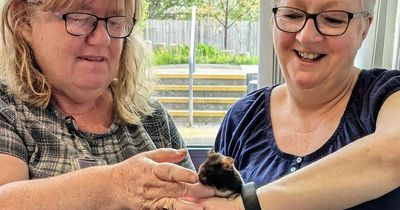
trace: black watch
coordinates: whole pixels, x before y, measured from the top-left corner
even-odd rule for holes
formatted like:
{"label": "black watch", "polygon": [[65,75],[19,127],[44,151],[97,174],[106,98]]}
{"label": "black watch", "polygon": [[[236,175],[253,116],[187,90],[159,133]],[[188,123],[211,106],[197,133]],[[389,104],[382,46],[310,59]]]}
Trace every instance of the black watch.
{"label": "black watch", "polygon": [[261,209],[256,192],[256,185],[254,182],[251,182],[247,183],[242,186],[241,194],[245,210],[261,210]]}

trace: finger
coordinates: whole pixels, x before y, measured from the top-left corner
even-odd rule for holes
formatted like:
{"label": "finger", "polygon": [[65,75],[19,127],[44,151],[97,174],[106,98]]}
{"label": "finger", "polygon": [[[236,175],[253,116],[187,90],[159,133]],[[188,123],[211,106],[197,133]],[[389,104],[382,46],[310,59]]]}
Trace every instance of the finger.
{"label": "finger", "polygon": [[168,210],[203,210],[203,208],[200,204],[189,202],[175,198],[171,198],[167,197],[159,200],[157,204],[157,209]]}
{"label": "finger", "polygon": [[151,159],[156,162],[168,162],[177,163],[183,160],[187,155],[187,150],[183,149],[178,150],[170,148],[163,148],[159,149],[142,153],[142,155],[146,156],[147,158]]}
{"label": "finger", "polygon": [[173,210],[202,210],[204,209],[202,205],[195,203],[189,202],[179,199],[172,199],[176,202],[173,204],[177,207]]}
{"label": "finger", "polygon": [[195,203],[201,204],[204,208],[208,210],[233,209],[243,209],[243,204],[241,199],[240,196],[235,199],[222,198],[216,197],[204,199],[200,199]]}
{"label": "finger", "polygon": [[161,164],[157,164],[154,168],[154,172],[157,177],[162,180],[172,182],[183,182],[194,183],[198,182],[198,177],[197,173],[189,169],[185,168],[181,166],[170,163],[159,163]]}
{"label": "finger", "polygon": [[[215,196],[215,189],[212,187],[203,185],[199,183],[191,184],[183,183],[181,184],[185,186],[183,187],[187,189],[188,190],[183,190],[182,196],[180,197],[187,197],[192,199],[197,198],[206,198]],[[187,194],[183,193],[186,192],[187,192]]]}
{"label": "finger", "polygon": [[154,185],[149,188],[146,189],[146,198],[149,199],[159,198],[160,196],[173,197],[177,197],[182,198],[186,200],[188,200],[187,198],[193,199],[194,198],[206,198],[215,196],[215,192],[213,188],[202,185],[198,183],[194,184],[180,183],[164,182],[164,184],[162,185],[157,185],[159,186]]}
{"label": "finger", "polygon": [[168,183],[167,186],[166,185],[164,189],[168,189],[167,193],[163,192],[170,197],[179,197],[186,198],[184,197],[200,198],[204,198],[211,197],[215,196],[215,192],[214,188],[206,186],[200,184],[176,183]]}

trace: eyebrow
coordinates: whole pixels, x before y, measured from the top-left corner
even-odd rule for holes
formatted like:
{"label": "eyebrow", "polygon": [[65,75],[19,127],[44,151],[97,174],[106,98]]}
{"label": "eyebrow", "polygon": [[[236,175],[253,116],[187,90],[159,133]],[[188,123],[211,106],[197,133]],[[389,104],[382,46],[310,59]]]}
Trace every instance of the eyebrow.
{"label": "eyebrow", "polygon": [[[342,1],[335,0],[337,1],[332,1],[327,3],[323,5],[320,9],[327,10],[325,9],[329,9],[336,6],[341,5],[340,2]],[[355,0],[351,0],[353,1]]]}
{"label": "eyebrow", "polygon": [[81,7],[83,9],[90,9],[91,8],[90,5],[93,4],[93,0],[84,0],[83,2],[82,0]]}
{"label": "eyebrow", "polygon": [[[93,8],[90,6],[94,4],[94,0],[84,0],[81,5],[80,8],[84,10],[90,10]],[[120,9],[112,10],[108,12],[109,14],[116,15],[121,15],[125,13],[125,12],[122,8]]]}
{"label": "eyebrow", "polygon": [[[346,5],[340,4],[341,2],[340,0],[336,0],[334,1],[330,1],[322,5],[317,7],[318,8],[313,8],[315,9],[324,11],[322,10],[332,9],[330,8],[335,7],[339,5],[348,6],[348,5],[344,4]],[[294,6],[304,7],[304,6],[308,4],[306,2],[309,0],[306,0],[302,1],[292,1],[290,2],[294,2]]]}

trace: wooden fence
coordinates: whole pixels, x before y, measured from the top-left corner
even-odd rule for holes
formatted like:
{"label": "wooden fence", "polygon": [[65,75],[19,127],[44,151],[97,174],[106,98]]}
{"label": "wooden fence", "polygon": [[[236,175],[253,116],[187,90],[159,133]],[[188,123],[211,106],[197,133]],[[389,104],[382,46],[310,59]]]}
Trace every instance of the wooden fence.
{"label": "wooden fence", "polygon": [[[191,22],[186,20],[147,20],[147,26],[144,32],[144,39],[155,45],[175,45],[180,44],[189,45],[190,35],[190,26]],[[233,54],[243,53],[258,56],[259,52],[259,22],[254,22],[244,21],[242,22],[236,22],[228,31],[227,50],[230,50]],[[224,33],[223,28],[217,21],[198,21],[196,24],[196,43],[203,43],[217,47],[219,49],[224,50]]]}

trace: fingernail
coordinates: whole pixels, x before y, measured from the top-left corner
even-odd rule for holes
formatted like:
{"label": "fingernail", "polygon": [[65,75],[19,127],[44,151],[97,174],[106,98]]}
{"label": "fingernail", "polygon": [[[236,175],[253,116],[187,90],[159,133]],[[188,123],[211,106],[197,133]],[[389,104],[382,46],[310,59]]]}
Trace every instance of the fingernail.
{"label": "fingernail", "polygon": [[193,174],[195,175],[192,175],[191,179],[192,183],[195,183],[199,181],[199,178],[197,174]]}
{"label": "fingernail", "polygon": [[176,151],[181,154],[186,153],[187,150],[185,149],[180,149]]}

